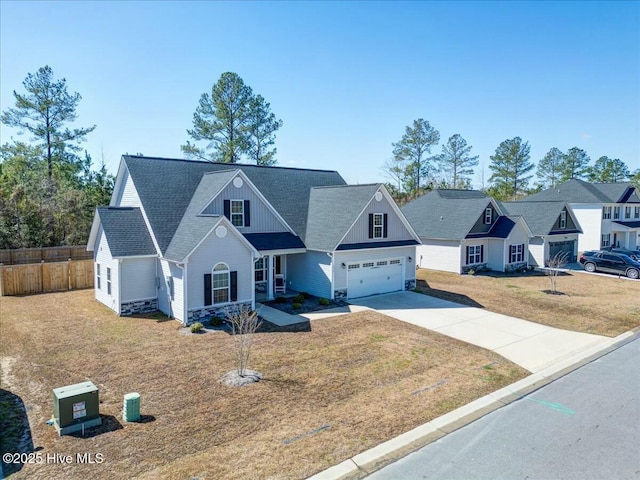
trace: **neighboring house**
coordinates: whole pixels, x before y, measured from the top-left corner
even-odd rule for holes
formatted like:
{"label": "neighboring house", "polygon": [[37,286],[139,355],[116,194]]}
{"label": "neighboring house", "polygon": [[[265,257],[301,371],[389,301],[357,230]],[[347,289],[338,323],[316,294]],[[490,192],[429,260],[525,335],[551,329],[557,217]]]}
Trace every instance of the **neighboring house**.
{"label": "neighboring house", "polygon": [[595,250],[608,246],[614,246],[623,248],[634,249],[640,247],[640,198],[638,190],[629,182],[615,183],[591,183],[576,179],[572,179],[558,186],[543,191],[525,198],[521,202],[540,201],[562,201],[568,203],[583,231],[578,236],[578,251]]}
{"label": "neighboring house", "polygon": [[521,215],[507,215],[497,202],[479,191],[438,189],[434,190],[404,206],[402,211],[420,237],[422,245],[417,247],[417,262],[418,267],[461,273],[471,270],[488,269],[499,271],[510,271],[529,266],[529,239],[534,236]]}
{"label": "neighboring house", "polygon": [[500,202],[503,211],[511,215],[519,215],[523,217],[534,236],[529,241],[529,261],[532,266],[547,266],[549,259],[559,254],[565,254],[567,263],[576,262],[578,251],[578,235],[583,232],[571,208],[567,203],[559,201],[539,202]]}
{"label": "neighboring house", "polygon": [[269,300],[286,289],[307,292],[324,298],[343,299],[413,288],[415,284],[414,258],[418,237],[382,184],[348,186],[337,172],[329,171],[163,159],[127,155],[122,157],[110,206],[97,208],[87,248],[94,252],[96,278],[95,289],[96,298],[120,315],[128,315],[157,309],[187,324],[216,315],[223,315],[229,309],[243,304],[255,309],[256,296]]}

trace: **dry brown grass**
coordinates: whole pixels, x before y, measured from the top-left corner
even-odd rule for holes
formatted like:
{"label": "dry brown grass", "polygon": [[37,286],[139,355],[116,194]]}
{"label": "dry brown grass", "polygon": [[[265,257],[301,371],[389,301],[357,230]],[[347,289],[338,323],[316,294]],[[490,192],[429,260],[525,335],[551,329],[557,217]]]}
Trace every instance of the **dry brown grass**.
{"label": "dry brown grass", "polygon": [[543,292],[551,287],[549,280],[543,273],[531,272],[520,276],[510,275],[458,275],[451,273],[420,269],[418,273],[418,290],[424,293],[473,306],[481,306],[491,311],[559,328],[600,335],[615,336],[640,325],[640,283],[611,276],[590,275],[579,272],[560,274],[557,280],[558,290],[563,295],[552,295]]}
{"label": "dry brown grass", "polygon": [[[193,335],[178,334],[178,323],[147,318],[120,318],[94,300],[92,291],[85,290],[24,297],[0,297],[1,355],[5,360],[2,388],[20,397],[26,405],[35,447],[45,454],[103,453],[105,462],[98,465],[25,465],[12,479],[84,479],[141,478],[145,479],[304,478],[525,376],[529,372],[488,351],[369,311],[313,322],[309,331],[260,333],[257,337],[251,367],[265,374],[265,380],[247,388],[222,387],[216,380],[232,368],[230,336],[222,332]],[[44,424],[52,415],[51,389],[89,379],[99,386],[104,426],[90,437],[58,437],[54,428]],[[124,393],[139,391],[144,423],[124,423],[121,414]],[[305,435],[323,426],[329,427],[315,434]]]}

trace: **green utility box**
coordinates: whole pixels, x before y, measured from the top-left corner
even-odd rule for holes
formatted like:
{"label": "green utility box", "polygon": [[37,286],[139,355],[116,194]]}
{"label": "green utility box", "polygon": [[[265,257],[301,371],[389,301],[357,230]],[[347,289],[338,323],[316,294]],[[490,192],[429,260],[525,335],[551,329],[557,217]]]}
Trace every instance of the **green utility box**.
{"label": "green utility box", "polygon": [[135,422],[140,420],[140,394],[133,392],[124,395],[123,410],[123,419],[128,422]]}
{"label": "green utility box", "polygon": [[101,418],[99,412],[99,399],[97,387],[91,382],[85,382],[53,389],[54,417],[54,424],[60,436],[80,431],[95,426],[101,425]]}

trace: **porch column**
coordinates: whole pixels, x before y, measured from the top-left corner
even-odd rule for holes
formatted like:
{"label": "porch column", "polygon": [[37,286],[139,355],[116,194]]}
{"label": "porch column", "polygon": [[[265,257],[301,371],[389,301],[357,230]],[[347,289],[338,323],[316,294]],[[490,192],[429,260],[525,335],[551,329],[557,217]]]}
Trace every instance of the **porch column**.
{"label": "porch column", "polygon": [[268,258],[267,281],[267,300],[274,300],[274,275],[275,269],[274,255],[269,255]]}

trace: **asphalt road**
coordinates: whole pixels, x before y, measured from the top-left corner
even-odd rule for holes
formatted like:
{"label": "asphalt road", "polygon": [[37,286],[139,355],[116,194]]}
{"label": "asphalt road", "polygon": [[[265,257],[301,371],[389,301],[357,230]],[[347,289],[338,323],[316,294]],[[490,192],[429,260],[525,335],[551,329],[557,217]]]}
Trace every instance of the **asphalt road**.
{"label": "asphalt road", "polygon": [[535,480],[575,479],[580,480],[640,480],[640,337],[635,340],[562,378],[528,395],[429,445],[368,477],[372,480],[424,479],[478,480],[482,479]]}

